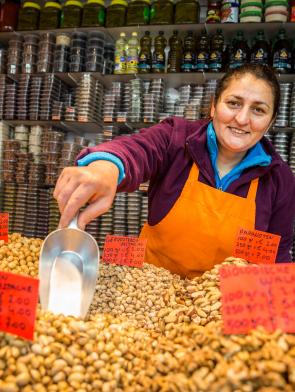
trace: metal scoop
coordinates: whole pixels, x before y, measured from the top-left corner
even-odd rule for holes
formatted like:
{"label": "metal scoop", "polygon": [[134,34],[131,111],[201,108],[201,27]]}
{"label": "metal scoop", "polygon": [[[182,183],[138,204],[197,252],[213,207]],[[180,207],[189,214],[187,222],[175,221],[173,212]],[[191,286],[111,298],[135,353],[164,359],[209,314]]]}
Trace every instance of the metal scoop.
{"label": "metal scoop", "polygon": [[43,309],[58,313],[84,318],[86,316],[94,294],[98,272],[99,260],[99,249],[96,241],[91,235],[79,229],[77,225],[77,220],[78,216],[76,216],[67,228],[55,230],[46,237],[42,246],[39,261],[39,278],[40,280],[39,291],[41,306]]}

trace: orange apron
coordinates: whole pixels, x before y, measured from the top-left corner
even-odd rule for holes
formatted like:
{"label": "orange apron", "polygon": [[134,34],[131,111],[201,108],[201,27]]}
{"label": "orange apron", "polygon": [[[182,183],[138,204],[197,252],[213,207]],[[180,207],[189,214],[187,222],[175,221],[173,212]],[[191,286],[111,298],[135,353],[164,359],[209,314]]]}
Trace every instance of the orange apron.
{"label": "orange apron", "polygon": [[210,269],[216,264],[223,262],[225,258],[231,256],[238,229],[241,227],[249,229],[255,229],[256,205],[255,201],[258,184],[258,178],[252,181],[246,198],[227,193],[202,183],[198,181],[199,171],[198,166],[194,163],[180,196],[166,216],[157,224],[153,226],[145,224],[141,233],[141,238],[148,238],[145,258],[145,262],[167,269],[174,273],[190,278],[197,276]]}

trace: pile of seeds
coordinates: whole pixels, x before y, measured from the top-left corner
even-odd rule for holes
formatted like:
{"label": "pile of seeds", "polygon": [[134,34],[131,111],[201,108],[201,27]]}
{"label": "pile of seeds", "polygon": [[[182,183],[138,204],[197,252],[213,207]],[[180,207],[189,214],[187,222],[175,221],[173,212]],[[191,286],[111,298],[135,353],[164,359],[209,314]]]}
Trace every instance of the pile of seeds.
{"label": "pile of seeds", "polygon": [[[295,390],[295,336],[277,331],[271,334],[259,328],[246,335],[223,335],[221,330],[220,299],[218,272],[220,265],[192,280],[183,280],[167,271],[146,264],[142,269],[105,265],[101,265],[95,296],[88,321],[42,311],[38,308],[34,343],[28,342],[11,335],[0,333],[0,392],[90,392],[94,391],[111,392],[193,392],[197,391],[228,392],[274,392]],[[0,268],[36,277],[38,269],[38,259],[41,241],[37,239],[28,239],[15,234],[10,237],[10,244],[0,246]],[[226,262],[245,266],[245,261],[229,258]],[[24,269],[23,261],[30,257],[30,268]]]}

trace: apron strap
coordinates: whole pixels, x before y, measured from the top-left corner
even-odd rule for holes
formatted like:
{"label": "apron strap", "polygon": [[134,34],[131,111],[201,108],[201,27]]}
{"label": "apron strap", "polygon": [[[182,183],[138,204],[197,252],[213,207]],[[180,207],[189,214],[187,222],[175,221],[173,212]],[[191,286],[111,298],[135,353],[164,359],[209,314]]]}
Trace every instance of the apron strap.
{"label": "apron strap", "polygon": [[257,179],[252,180],[248,191],[247,198],[247,199],[251,200],[255,202],[256,198],[257,190],[258,188],[259,178],[255,178]]}

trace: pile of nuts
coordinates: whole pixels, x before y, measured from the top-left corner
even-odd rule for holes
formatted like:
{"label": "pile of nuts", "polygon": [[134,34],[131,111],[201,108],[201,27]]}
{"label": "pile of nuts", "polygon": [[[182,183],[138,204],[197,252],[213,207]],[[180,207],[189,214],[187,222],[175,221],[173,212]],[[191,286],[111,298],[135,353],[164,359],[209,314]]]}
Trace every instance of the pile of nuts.
{"label": "pile of nuts", "polygon": [[2,240],[0,240],[0,270],[5,271],[26,275],[34,277],[38,276],[38,265],[40,249],[43,241],[41,239],[29,238],[24,237],[17,233],[9,235],[9,240],[7,244]]}
{"label": "pile of nuts", "polygon": [[[148,265],[140,269],[103,264],[100,268],[100,274],[94,299],[88,320],[83,321],[73,317],[52,314],[38,309],[34,342],[28,342],[8,334],[0,333],[0,392],[90,392],[94,391],[111,392],[194,392],[199,391],[222,392],[272,392],[283,391],[290,392],[295,390],[295,336],[278,330],[271,334],[259,328],[246,335],[223,335],[220,311],[220,293],[218,285],[218,272],[220,265],[192,280],[183,280],[167,271]],[[30,256],[24,252],[28,248],[35,262],[36,276],[38,268],[37,262],[41,241],[28,239],[12,234],[9,245],[0,246],[0,269],[9,270],[8,258],[13,254],[13,271],[34,276],[33,269],[26,271],[20,269],[22,259]],[[246,261],[230,258],[226,262],[245,266]],[[19,257],[14,253],[14,249],[22,249],[23,256]]]}

